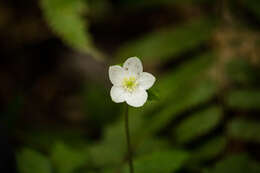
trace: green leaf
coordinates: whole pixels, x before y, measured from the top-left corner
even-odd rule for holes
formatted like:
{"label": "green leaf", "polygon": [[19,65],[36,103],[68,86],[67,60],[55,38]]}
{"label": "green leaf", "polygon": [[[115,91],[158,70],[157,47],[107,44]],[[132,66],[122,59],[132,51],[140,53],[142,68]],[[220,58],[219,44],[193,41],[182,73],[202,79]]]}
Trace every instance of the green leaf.
{"label": "green leaf", "polygon": [[225,151],[226,146],[227,142],[227,138],[222,136],[217,136],[212,139],[211,139],[205,143],[204,143],[194,150],[192,151],[191,158],[189,163],[192,164],[196,163],[195,164],[207,161],[214,159],[219,155]]}
{"label": "green leaf", "polygon": [[74,48],[80,51],[92,54],[94,58],[98,58],[98,52],[94,48],[92,43],[90,34],[86,31],[88,27],[86,20],[82,19],[81,13],[86,10],[87,6],[86,5],[86,1],[80,0],[41,0],[41,5],[45,19],[51,28],[65,43]]}
{"label": "green leaf", "polygon": [[66,145],[64,143],[60,142],[56,142],[53,147],[51,153],[51,159],[54,165],[54,166],[58,173],[72,173],[77,169],[87,164],[88,164],[88,152],[87,154],[86,150],[80,149],[76,149]]}
{"label": "green leaf", "polygon": [[119,121],[116,123],[112,124],[106,128],[105,129],[104,134],[104,138],[99,142],[95,143],[89,148],[91,156],[92,159],[95,166],[99,167],[103,167],[108,166],[115,167],[122,163],[122,161],[126,152],[125,144],[125,134],[123,121]]}
{"label": "green leaf", "polygon": [[208,172],[213,173],[259,173],[260,171],[260,167],[258,163],[250,158],[245,154],[244,154],[240,153],[242,154],[231,155],[227,156],[227,157],[216,164],[215,168],[212,169]]}
{"label": "green leaf", "polygon": [[228,126],[228,133],[231,137],[246,141],[252,142],[256,142],[260,143],[260,134],[259,136],[260,128],[260,122],[251,120],[241,119],[234,119]]}
{"label": "green leaf", "polygon": [[151,101],[158,101],[159,100],[159,96],[158,92],[152,89],[150,89],[146,92],[148,92],[148,100]]}
{"label": "green leaf", "polygon": [[17,159],[18,169],[20,173],[52,173],[51,165],[50,162],[47,157],[46,157],[40,153],[32,149],[26,148],[17,154]]}
{"label": "green leaf", "polygon": [[162,139],[154,137],[150,137],[152,138],[148,138],[143,141],[135,150],[136,150],[136,155],[139,156],[144,155],[142,154],[147,154],[149,153],[158,151],[159,148],[169,149],[171,146],[170,142],[166,139]]}
{"label": "green leaf", "polygon": [[250,109],[259,110],[260,108],[260,90],[249,90],[241,89],[239,90],[234,90],[229,93],[226,98],[226,102],[229,107],[236,109],[245,110]]}
{"label": "green leaf", "polygon": [[204,54],[194,57],[183,64],[182,64],[177,68],[173,70],[169,71],[166,72],[165,75],[157,77],[156,85],[154,85],[152,89],[160,91],[160,103],[158,101],[158,104],[163,103],[164,105],[168,98],[176,97],[183,88],[184,86],[188,86],[188,85],[196,80],[198,82],[198,78],[202,78],[204,73],[210,68],[214,61],[215,55],[209,52]]}
{"label": "green leaf", "polygon": [[[93,160],[93,164],[98,167],[115,167],[121,164],[124,157],[125,151],[124,145],[125,145],[123,137],[125,136],[122,136],[122,139],[120,136],[117,138],[122,140],[120,141],[116,139],[114,143],[109,143],[105,141],[103,142],[98,143],[94,145],[90,148],[90,152],[92,160]],[[116,141],[120,142],[118,143],[116,143]]]}
{"label": "green leaf", "polygon": [[174,119],[179,115],[186,110],[196,106],[197,105],[207,101],[214,95],[216,90],[216,86],[212,83],[208,81],[204,81],[197,86],[193,86],[194,88],[187,89],[185,88],[181,88],[186,92],[180,91],[181,93],[179,96],[176,92],[176,97],[172,97],[169,105],[164,107],[161,111],[157,112],[154,117],[153,117],[148,121],[143,133],[151,133],[159,131],[162,127],[165,127],[168,123]]}
{"label": "green leaf", "polygon": [[163,76],[158,78],[157,84],[155,85],[155,89],[161,90],[160,91],[160,97],[165,100],[169,98],[176,97],[178,97],[180,91],[183,91],[183,87],[187,87],[194,88],[193,86],[189,86],[193,83],[197,84],[199,80],[197,80],[203,78],[204,75],[211,66],[213,64],[215,56],[214,54],[208,52],[204,54],[197,56],[183,64],[182,64],[177,68],[171,71],[169,71]]}
{"label": "green leaf", "polygon": [[[188,158],[189,156],[187,152],[179,150],[169,150],[167,151],[163,151],[153,152],[153,153],[142,156],[141,157],[134,160],[134,164],[135,172],[138,173],[171,173],[175,172],[180,169]],[[128,173],[128,165],[125,165],[125,167],[123,173]]]}
{"label": "green leaf", "polygon": [[114,168],[105,168],[104,170],[103,168],[101,172],[104,173],[114,173],[118,171],[118,169]]}
{"label": "green leaf", "polygon": [[176,57],[182,53],[192,49],[199,46],[209,39],[211,35],[211,32],[214,27],[214,23],[212,19],[199,19],[199,20],[188,23],[178,27],[173,27],[165,29],[162,29],[158,31],[150,33],[141,38],[127,43],[120,48],[117,55],[119,62],[124,58],[131,56],[135,56],[137,55],[144,61],[166,61],[174,56]]}
{"label": "green leaf", "polygon": [[176,141],[180,143],[187,143],[199,137],[208,133],[212,130],[219,124],[222,117],[222,112],[221,108],[216,106],[213,106],[206,109],[196,113],[183,120],[178,126],[174,132],[175,138],[176,136]]}
{"label": "green leaf", "polygon": [[239,84],[245,86],[252,86],[257,85],[258,82],[259,84],[260,75],[258,71],[260,71],[257,69],[246,60],[241,58],[242,59],[234,59],[229,62],[226,67],[227,76],[228,76],[230,80],[236,84]]}

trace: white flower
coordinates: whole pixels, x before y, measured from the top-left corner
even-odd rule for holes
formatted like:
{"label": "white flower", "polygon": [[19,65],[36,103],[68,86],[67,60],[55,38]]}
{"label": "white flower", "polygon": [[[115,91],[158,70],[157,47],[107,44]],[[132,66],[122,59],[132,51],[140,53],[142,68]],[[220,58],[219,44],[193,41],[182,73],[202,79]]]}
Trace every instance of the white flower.
{"label": "white flower", "polygon": [[110,92],[111,97],[114,102],[119,103],[124,102],[126,101],[130,106],[137,107],[143,106],[144,104],[147,100],[148,95],[146,91],[148,89],[153,85],[156,79],[155,78],[152,74],[145,72],[143,72],[143,68],[142,63],[137,57],[132,57],[127,59],[124,63],[122,67],[118,65],[110,66],[109,69],[109,78],[113,85]]}

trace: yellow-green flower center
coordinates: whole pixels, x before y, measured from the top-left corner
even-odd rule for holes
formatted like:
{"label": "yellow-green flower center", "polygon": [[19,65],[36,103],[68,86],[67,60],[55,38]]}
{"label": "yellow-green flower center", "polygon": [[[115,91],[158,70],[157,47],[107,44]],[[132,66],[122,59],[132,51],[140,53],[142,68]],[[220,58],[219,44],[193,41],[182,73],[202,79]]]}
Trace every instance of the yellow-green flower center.
{"label": "yellow-green flower center", "polygon": [[134,91],[135,87],[136,89],[137,83],[136,78],[134,77],[128,77],[130,78],[125,77],[123,80],[123,86],[126,90],[130,92]]}

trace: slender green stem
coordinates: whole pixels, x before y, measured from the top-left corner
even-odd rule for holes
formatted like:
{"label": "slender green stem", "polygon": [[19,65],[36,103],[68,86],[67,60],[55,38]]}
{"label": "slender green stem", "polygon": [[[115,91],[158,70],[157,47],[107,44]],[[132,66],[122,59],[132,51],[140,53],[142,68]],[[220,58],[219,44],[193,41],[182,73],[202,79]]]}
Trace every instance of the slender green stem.
{"label": "slender green stem", "polygon": [[129,130],[129,118],[128,113],[129,115],[129,109],[127,104],[125,104],[125,128],[126,136],[128,151],[128,155],[127,159],[128,158],[130,173],[134,173],[134,170],[132,156],[132,152],[130,139]]}

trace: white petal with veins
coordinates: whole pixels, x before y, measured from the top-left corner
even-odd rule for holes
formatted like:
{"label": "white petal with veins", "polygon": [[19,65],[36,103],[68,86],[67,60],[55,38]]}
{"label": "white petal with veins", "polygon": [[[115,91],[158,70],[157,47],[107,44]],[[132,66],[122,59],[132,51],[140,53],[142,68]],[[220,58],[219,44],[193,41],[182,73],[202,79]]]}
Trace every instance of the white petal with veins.
{"label": "white petal with veins", "polygon": [[120,103],[125,101],[125,98],[127,94],[123,88],[118,86],[113,86],[110,91],[110,94],[113,101],[117,103]]}
{"label": "white petal with veins", "polygon": [[127,105],[128,103],[131,106],[135,107],[139,107],[143,106],[146,101],[147,101],[148,95],[146,91],[142,89],[138,88],[129,95],[126,98]]}
{"label": "white petal with veins", "polygon": [[150,88],[151,88],[154,83],[156,79],[155,78],[152,74],[145,72],[143,72],[139,77],[138,81],[137,81],[140,87],[146,90]]}
{"label": "white petal with veins", "polygon": [[121,85],[122,81],[124,77],[124,70],[121,66],[117,65],[116,65],[109,67],[109,78],[112,83],[113,84],[117,86]]}
{"label": "white petal with veins", "polygon": [[143,72],[143,68],[142,63],[140,59],[136,57],[130,57],[132,58],[128,58],[123,65],[123,67],[124,69],[133,73],[135,73],[139,75],[140,74]]}

